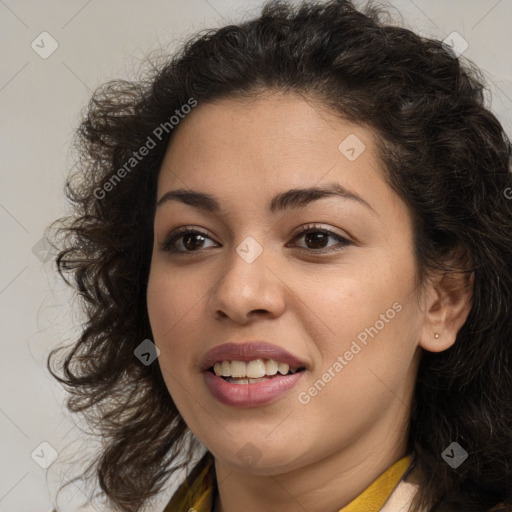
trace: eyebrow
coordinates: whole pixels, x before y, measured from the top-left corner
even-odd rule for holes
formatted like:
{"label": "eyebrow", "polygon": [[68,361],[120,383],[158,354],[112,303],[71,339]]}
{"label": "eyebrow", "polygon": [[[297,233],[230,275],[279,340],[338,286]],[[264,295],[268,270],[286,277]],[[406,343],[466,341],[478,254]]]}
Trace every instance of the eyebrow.
{"label": "eyebrow", "polygon": [[[310,203],[325,197],[336,196],[357,202],[365,206],[372,211],[376,213],[372,206],[362,198],[344,187],[338,183],[330,183],[320,187],[290,189],[275,196],[271,201],[268,208],[269,212],[273,214],[282,211],[295,208],[304,207]],[[157,208],[168,201],[178,201],[196,208],[212,213],[220,213],[222,210],[220,204],[215,197],[209,194],[188,189],[177,189],[165,193],[157,202]]]}

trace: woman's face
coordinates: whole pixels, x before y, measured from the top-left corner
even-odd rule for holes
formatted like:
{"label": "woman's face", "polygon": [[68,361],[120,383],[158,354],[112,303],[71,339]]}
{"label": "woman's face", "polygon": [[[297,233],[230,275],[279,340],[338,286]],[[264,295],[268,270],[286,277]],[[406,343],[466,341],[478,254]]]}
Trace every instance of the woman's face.
{"label": "woman's face", "polygon": [[[157,206],[154,225],[155,239],[147,295],[150,320],[155,342],[161,352],[158,360],[169,392],[189,428],[222,464],[270,475],[292,470],[339,453],[348,465],[393,453],[404,454],[409,409],[420,352],[419,341],[425,316],[415,284],[416,268],[413,252],[411,217],[405,204],[384,181],[372,131],[336,118],[296,95],[267,93],[252,101],[229,99],[198,105],[177,128],[162,165],[158,183]],[[274,377],[264,384],[234,384],[201,369],[207,351],[224,343],[242,344],[249,341],[264,341],[290,352],[306,369],[293,377]],[[335,189],[346,193],[318,195],[305,192],[277,202],[276,197],[297,189]],[[218,209],[208,201],[168,195],[177,190],[212,196]],[[175,253],[163,248],[181,226],[201,233],[181,235],[169,242]],[[268,392],[268,383],[274,384],[281,380],[282,392]],[[251,368],[262,368],[258,361]]]}

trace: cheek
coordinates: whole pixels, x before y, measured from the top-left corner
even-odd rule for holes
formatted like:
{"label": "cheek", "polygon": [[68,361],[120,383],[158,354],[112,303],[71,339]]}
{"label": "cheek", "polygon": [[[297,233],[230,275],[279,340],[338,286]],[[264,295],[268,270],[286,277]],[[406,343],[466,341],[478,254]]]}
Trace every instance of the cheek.
{"label": "cheek", "polygon": [[157,257],[152,264],[147,287],[147,300],[148,312],[154,335],[161,334],[164,329],[168,331],[178,322],[187,317],[204,294],[205,290],[201,286],[201,284],[195,275],[182,271],[178,268],[172,268]]}
{"label": "cheek", "polygon": [[157,264],[151,268],[147,291],[147,301],[148,313],[154,342],[160,351],[158,363],[168,390],[174,401],[179,400],[181,383],[180,366],[175,363],[181,360],[183,356],[179,352],[183,344],[178,342],[181,338],[180,329],[180,319],[185,318],[188,305],[178,291],[175,280],[170,278],[168,274],[160,271]]}
{"label": "cheek", "polygon": [[388,364],[395,364],[397,359],[403,356],[404,364],[412,356],[417,338],[420,317],[415,306],[413,290],[414,276],[414,263],[412,258],[402,258],[399,264],[394,260],[383,258],[381,253],[380,258],[370,258],[367,265],[360,261],[356,264],[348,264],[342,268],[333,268],[331,272],[318,272],[313,276],[309,276],[307,281],[302,280],[302,290],[296,289],[296,294],[303,302],[301,317],[309,338],[315,341],[315,348],[321,367],[326,368],[332,365],[339,356],[352,349],[352,354],[348,353],[347,357],[360,362],[355,364],[350,361],[351,366]]}
{"label": "cheek", "polygon": [[147,288],[147,304],[150,323],[155,344],[160,349],[159,363],[169,388],[174,387],[173,382],[169,380],[171,374],[184,378],[189,378],[192,374],[197,372],[195,355],[204,333],[201,329],[206,317],[207,283],[203,276],[196,272],[188,272],[176,267],[170,268],[169,264],[158,259],[152,265]]}
{"label": "cheek", "polygon": [[152,265],[147,290],[147,301],[148,313],[155,344],[159,347],[163,355],[167,351],[167,347],[176,339],[176,334],[179,330],[180,323],[184,320],[193,307],[194,301],[194,297],[190,294],[191,287],[185,287],[177,272],[167,272],[159,263]]}
{"label": "cheek", "polygon": [[350,272],[335,280],[317,281],[318,287],[310,286],[306,295],[308,307],[303,309],[308,338],[315,341],[311,346],[316,353],[314,373],[311,380],[299,390],[299,402],[317,411],[319,415],[328,416],[336,425],[345,422],[349,431],[352,425],[371,423],[383,414],[397,396],[406,401],[405,394],[411,381],[411,364],[416,351],[419,326],[417,309],[410,295],[411,284],[406,269],[402,268],[402,279],[396,279],[390,273],[372,272]]}
{"label": "cheek", "polygon": [[394,278],[385,265],[373,269],[369,266],[361,265],[349,265],[324,269],[308,276],[306,281],[298,275],[291,282],[301,283],[294,293],[302,300],[305,307],[317,314],[317,323],[323,323],[326,330],[344,339],[346,334],[354,334],[353,329],[358,327],[365,327],[368,323],[372,324],[379,319],[379,315],[391,307],[394,302],[401,299],[406,293],[407,287],[403,285],[406,278],[405,269],[402,279]]}

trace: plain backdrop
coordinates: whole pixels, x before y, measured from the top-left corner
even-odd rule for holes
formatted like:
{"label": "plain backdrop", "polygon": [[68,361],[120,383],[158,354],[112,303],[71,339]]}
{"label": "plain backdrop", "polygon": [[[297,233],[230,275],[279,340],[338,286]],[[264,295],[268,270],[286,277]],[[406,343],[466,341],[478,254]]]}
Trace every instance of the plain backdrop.
{"label": "plain backdrop", "polygon": [[[73,164],[71,141],[83,109],[95,88],[103,82],[118,77],[130,79],[147,53],[161,47],[173,49],[194,32],[256,15],[263,3],[259,0],[153,0],[146,1],[100,0],[0,0],[0,44],[1,50],[0,83],[1,166],[0,217],[2,239],[0,273],[1,355],[0,420],[1,437],[0,512],[46,512],[51,510],[59,476],[70,474],[69,455],[85,457],[94,444],[82,435],[62,406],[64,395],[45,369],[46,356],[51,347],[71,341],[76,336],[79,314],[73,311],[70,295],[48,262],[44,240],[46,226],[67,211],[63,191],[65,177]],[[388,0],[403,16],[396,21],[424,35],[444,39],[456,32],[459,49],[468,44],[463,55],[482,67],[490,84],[489,103],[511,137],[512,131],[512,30],[512,0]],[[85,500],[84,487],[71,485],[61,510],[77,510],[78,503]],[[153,505],[154,511],[159,511],[178,483],[177,477]],[[88,505],[88,510],[102,510],[101,504]],[[51,463],[49,471],[41,467]]]}

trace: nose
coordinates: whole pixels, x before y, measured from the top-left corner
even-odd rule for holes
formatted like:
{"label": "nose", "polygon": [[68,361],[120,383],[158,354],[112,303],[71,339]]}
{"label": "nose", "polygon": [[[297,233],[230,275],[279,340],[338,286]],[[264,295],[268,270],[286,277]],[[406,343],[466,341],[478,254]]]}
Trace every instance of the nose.
{"label": "nose", "polygon": [[285,287],[276,270],[277,266],[270,261],[271,257],[264,249],[262,254],[252,262],[248,262],[233,249],[227,264],[227,271],[212,289],[208,306],[209,312],[215,319],[230,318],[234,323],[245,324],[259,317],[275,318],[284,313],[286,301],[285,296]]}

